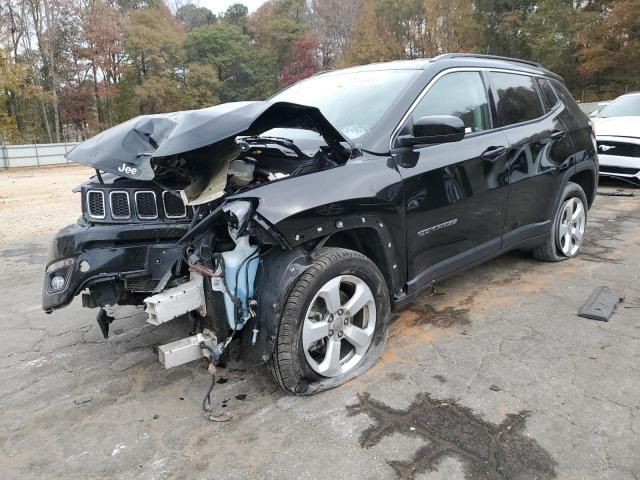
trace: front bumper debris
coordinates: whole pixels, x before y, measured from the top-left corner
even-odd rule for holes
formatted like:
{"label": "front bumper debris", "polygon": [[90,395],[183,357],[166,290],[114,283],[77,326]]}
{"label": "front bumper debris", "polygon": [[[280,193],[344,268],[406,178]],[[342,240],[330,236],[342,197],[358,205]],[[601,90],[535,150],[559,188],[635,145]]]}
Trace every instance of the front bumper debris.
{"label": "front bumper debris", "polygon": [[169,289],[163,291],[144,300],[148,317],[147,322],[157,326],[193,311],[196,309],[202,318],[206,315],[206,306],[204,289],[203,284],[203,276],[192,272],[190,281]]}
{"label": "front bumper debris", "polygon": [[166,369],[172,368],[204,357],[208,357],[207,352],[215,351],[219,348],[217,344],[217,339],[214,333],[209,330],[205,329],[203,333],[199,333],[196,335],[178,340],[171,343],[159,346],[158,349],[159,361],[164,365]]}
{"label": "front bumper debris", "polygon": [[[69,304],[78,293],[89,286],[105,282],[150,276],[158,281],[166,271],[180,257],[180,250],[176,245],[177,240],[184,235],[188,227],[186,224],[87,225],[75,224],[64,228],[56,235],[51,244],[44,279],[42,299],[42,308],[48,313]],[[62,289],[54,291],[51,287],[51,280],[60,273],[50,267],[60,261],[70,260],[62,264],[68,269],[64,273],[65,283]]]}

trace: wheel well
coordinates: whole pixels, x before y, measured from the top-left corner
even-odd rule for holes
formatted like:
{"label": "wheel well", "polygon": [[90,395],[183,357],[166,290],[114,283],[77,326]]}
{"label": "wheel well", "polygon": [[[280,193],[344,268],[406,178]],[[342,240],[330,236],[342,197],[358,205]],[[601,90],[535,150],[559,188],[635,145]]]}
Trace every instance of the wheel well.
{"label": "wheel well", "polygon": [[586,196],[589,208],[591,207],[595,198],[595,180],[593,172],[590,170],[584,170],[577,173],[572,176],[569,181],[580,185],[584,192]]}
{"label": "wheel well", "polygon": [[323,246],[344,248],[356,251],[368,257],[379,269],[383,275],[387,284],[390,296],[393,291],[393,287],[391,275],[391,269],[384,254],[385,248],[383,243],[375,229],[365,227],[347,230],[333,234],[326,242]]}

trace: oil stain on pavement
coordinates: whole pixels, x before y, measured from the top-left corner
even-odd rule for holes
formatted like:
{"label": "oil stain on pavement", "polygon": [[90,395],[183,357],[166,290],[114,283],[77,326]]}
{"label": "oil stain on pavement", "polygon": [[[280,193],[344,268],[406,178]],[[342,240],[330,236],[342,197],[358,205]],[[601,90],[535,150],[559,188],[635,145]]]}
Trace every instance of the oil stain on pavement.
{"label": "oil stain on pavement", "polygon": [[417,302],[408,307],[408,309],[420,315],[414,321],[415,324],[423,325],[428,324],[443,328],[447,328],[456,325],[468,325],[470,321],[468,316],[469,312],[467,309],[463,309],[452,307],[448,307],[438,310],[428,303],[423,303]]}
{"label": "oil stain on pavement", "polygon": [[628,227],[627,223],[636,223],[640,222],[640,217],[629,215],[618,215],[612,218],[590,218],[586,232],[583,247],[579,258],[583,260],[594,262],[617,263],[623,263],[623,258],[616,258],[615,254],[617,253],[618,241],[623,231]]}
{"label": "oil stain on pavement", "polygon": [[482,420],[469,409],[459,405],[453,400],[435,400],[427,393],[418,394],[412,404],[405,410],[396,410],[370,397],[368,393],[358,394],[358,403],[347,407],[348,416],[366,414],[375,422],[360,435],[361,448],[369,448],[377,444],[385,437],[398,433],[423,439],[427,444],[418,449],[410,461],[388,461],[400,479],[413,479],[419,474],[437,469],[440,461],[446,458],[455,458],[464,465],[465,478],[488,480],[527,479],[548,480],[556,477],[555,462],[549,453],[534,440],[523,433],[529,411],[509,415],[501,424],[497,425]]}

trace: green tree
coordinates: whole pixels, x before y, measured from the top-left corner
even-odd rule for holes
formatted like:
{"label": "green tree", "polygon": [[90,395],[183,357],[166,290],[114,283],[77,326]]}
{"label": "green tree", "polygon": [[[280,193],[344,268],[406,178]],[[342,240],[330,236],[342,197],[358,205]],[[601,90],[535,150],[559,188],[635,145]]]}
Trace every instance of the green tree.
{"label": "green tree", "polygon": [[524,25],[530,51],[530,59],[540,62],[547,68],[563,76],[569,85],[574,86],[576,82],[577,52],[576,36],[580,21],[579,17],[581,12],[573,7],[572,2],[553,0],[541,0],[534,11],[529,14]]}
{"label": "green tree", "polygon": [[411,59],[423,57],[427,56],[426,26],[424,4],[423,0],[377,0],[376,5],[376,9],[377,15],[382,21],[385,26],[385,30],[391,33],[395,39],[395,43],[400,45],[403,53],[403,57]]}
{"label": "green tree", "polygon": [[205,7],[200,7],[190,3],[179,7],[176,12],[176,17],[182,24],[185,31],[188,32],[200,27],[213,24],[217,22],[217,16]]}
{"label": "green tree", "polygon": [[581,96],[586,99],[593,99],[607,98],[640,87],[637,77],[637,72],[640,67],[640,20],[637,2],[632,0],[604,1],[590,1],[584,8],[584,26],[578,34],[579,49],[578,54],[579,63],[578,70],[584,84]]}
{"label": "green tree", "polygon": [[222,18],[227,23],[240,27],[243,33],[248,34],[248,9],[244,4],[237,3],[228,7]]}
{"label": "green tree", "polygon": [[[140,114],[174,110],[179,104],[178,99],[169,90],[178,83],[177,72],[182,65],[184,56],[183,45],[185,37],[183,30],[176,19],[163,3],[157,6],[152,6],[131,13],[125,26],[125,38],[124,42],[125,50],[129,56],[131,64],[127,70],[128,75],[135,74],[138,86],[134,88],[139,98],[137,110]],[[156,101],[146,100],[153,88],[157,88],[162,98]],[[145,85],[146,81],[151,81],[151,85]],[[123,88],[132,85],[128,82]]]}
{"label": "green tree", "polygon": [[22,137],[18,127],[17,120],[18,96],[20,92],[24,91],[24,85],[27,79],[27,72],[24,66],[14,64],[11,60],[11,55],[6,51],[0,50],[0,144],[16,142]]}
{"label": "green tree", "polygon": [[428,54],[432,55],[455,52],[471,52],[480,50],[483,40],[483,29],[474,12],[474,0],[424,0],[424,6],[427,32]]}
{"label": "green tree", "polygon": [[262,6],[254,15],[250,24],[250,32],[254,41],[256,55],[270,59],[273,63],[273,72],[277,75],[287,64],[290,59],[291,45],[308,31],[310,27],[309,16],[309,11],[304,0],[274,0]]}
{"label": "green tree", "polygon": [[255,95],[252,80],[254,75],[253,68],[252,46],[249,38],[238,26],[225,23],[219,23],[194,30],[188,35],[185,45],[187,62],[213,65],[216,69],[220,83],[216,92],[222,102],[240,100],[251,98]]}
{"label": "green tree", "polygon": [[184,109],[194,109],[208,107],[219,103],[220,101],[216,93],[220,87],[220,83],[216,69],[213,65],[198,63],[193,63],[188,65],[185,70],[183,82],[185,86],[184,93],[184,97],[181,103]]}
{"label": "green tree", "polygon": [[526,20],[527,14],[535,8],[537,0],[476,0],[475,5],[476,14],[484,30],[484,37],[482,53],[501,55],[523,58],[528,57],[527,43],[523,25]]}
{"label": "green tree", "polygon": [[384,17],[379,14],[377,0],[364,0],[356,18],[354,35],[347,43],[345,49],[337,64],[341,66],[357,65],[375,62],[392,60],[404,57],[403,47],[394,34]]}

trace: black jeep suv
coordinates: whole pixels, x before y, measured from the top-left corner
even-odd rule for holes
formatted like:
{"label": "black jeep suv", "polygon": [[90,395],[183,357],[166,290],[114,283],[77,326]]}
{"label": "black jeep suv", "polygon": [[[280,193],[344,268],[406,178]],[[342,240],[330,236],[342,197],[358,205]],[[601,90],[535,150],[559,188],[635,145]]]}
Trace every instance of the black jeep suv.
{"label": "black jeep suv", "polygon": [[[138,117],[97,135],[70,152],[68,159],[95,167],[98,176],[81,188],[83,216],[77,225],[63,229],[54,240],[45,275],[43,303],[47,312],[65,305],[82,290],[86,307],[145,302],[150,323],[159,324],[179,317],[193,321],[196,343],[213,360],[233,338],[238,339],[246,362],[268,363],[279,385],[291,393],[308,394],[336,386],[368,369],[382,352],[391,309],[405,303],[435,281],[513,249],[527,249],[543,261],[561,261],[579,254],[589,209],[595,199],[598,164],[592,127],[558,76],[531,62],[479,55],[449,54],[431,59],[382,63],[317,74],[288,88],[264,102],[237,102],[194,111]],[[190,360],[187,343],[159,350],[166,367]],[[98,319],[106,335],[110,318],[102,308]]]}

